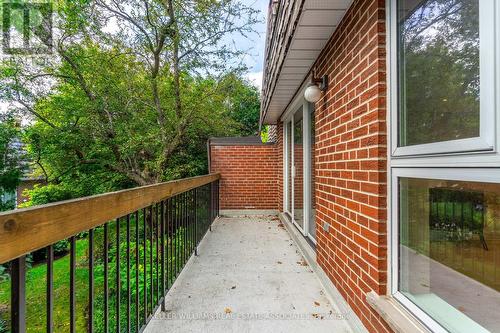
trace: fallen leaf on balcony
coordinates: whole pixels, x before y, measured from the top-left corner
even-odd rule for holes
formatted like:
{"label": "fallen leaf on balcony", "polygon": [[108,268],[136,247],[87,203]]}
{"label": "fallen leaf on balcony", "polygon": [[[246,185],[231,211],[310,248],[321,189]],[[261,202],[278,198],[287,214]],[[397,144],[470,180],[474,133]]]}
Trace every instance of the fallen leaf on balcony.
{"label": "fallen leaf on balcony", "polygon": [[316,301],[314,301],[314,305],[319,306],[320,306],[320,303]]}
{"label": "fallen leaf on balcony", "polygon": [[232,286],[231,289],[235,289],[236,287],[237,286]]}
{"label": "fallen leaf on balcony", "polygon": [[303,259],[300,260],[302,261],[299,261],[296,263],[302,266],[308,266],[307,262]]}
{"label": "fallen leaf on balcony", "polygon": [[281,223],[277,225],[279,226],[277,227],[283,228],[284,228],[284,227],[283,223]]}
{"label": "fallen leaf on balcony", "polygon": [[227,307],[224,309],[224,312],[227,314],[232,313],[232,312],[231,308]]}
{"label": "fallen leaf on balcony", "polygon": [[317,313],[313,313],[312,316],[315,318],[319,318],[319,315]]}
{"label": "fallen leaf on balcony", "polygon": [[277,261],[277,264],[282,264],[282,262],[281,261]]}

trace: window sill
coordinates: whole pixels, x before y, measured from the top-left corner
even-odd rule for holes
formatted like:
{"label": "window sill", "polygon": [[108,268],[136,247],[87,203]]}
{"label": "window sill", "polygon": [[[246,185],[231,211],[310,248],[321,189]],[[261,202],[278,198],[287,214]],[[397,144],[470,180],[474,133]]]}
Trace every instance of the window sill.
{"label": "window sill", "polygon": [[397,301],[390,297],[377,295],[374,291],[370,291],[366,296],[367,303],[379,314],[396,333],[429,333],[430,331],[418,321],[401,305]]}

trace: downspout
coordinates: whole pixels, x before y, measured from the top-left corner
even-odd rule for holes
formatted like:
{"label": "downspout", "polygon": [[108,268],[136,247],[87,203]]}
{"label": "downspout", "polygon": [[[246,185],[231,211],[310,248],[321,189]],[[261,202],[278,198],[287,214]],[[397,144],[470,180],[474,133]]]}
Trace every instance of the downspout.
{"label": "downspout", "polygon": [[208,165],[208,174],[210,174],[211,170],[211,143],[210,145],[211,139],[208,139],[207,142],[207,149],[208,159],[207,157]]}

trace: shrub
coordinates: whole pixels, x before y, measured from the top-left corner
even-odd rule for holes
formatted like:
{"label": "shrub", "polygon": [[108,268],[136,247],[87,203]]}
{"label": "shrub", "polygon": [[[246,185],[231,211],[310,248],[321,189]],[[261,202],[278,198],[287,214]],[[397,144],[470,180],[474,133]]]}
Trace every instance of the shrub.
{"label": "shrub", "polygon": [[2,265],[0,265],[0,282],[2,282],[9,279],[9,274],[8,269],[6,264]]}
{"label": "shrub", "polygon": [[8,331],[8,329],[6,321],[4,319],[0,318],[0,333],[7,333]]}

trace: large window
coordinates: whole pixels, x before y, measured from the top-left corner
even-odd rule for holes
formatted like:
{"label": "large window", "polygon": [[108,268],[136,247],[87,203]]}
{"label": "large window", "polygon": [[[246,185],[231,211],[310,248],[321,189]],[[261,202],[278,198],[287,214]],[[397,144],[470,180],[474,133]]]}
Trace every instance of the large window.
{"label": "large window", "polygon": [[394,151],[396,155],[410,155],[443,153],[478,150],[489,150],[493,148],[494,120],[494,82],[492,73],[494,60],[491,50],[493,48],[494,30],[491,24],[494,11],[494,0],[397,0],[395,27],[397,50],[395,65],[397,69],[397,102],[399,110],[396,121],[399,125],[395,130]]}
{"label": "large window", "polygon": [[499,121],[496,109],[498,76],[496,47],[499,33],[495,17],[500,14],[500,0],[391,0],[390,16],[391,157],[390,161],[391,183],[391,294],[434,332],[500,332],[500,155],[497,149]]}
{"label": "large window", "polygon": [[435,175],[441,179],[417,178],[435,171],[414,170],[394,171],[397,176],[397,185],[395,189],[399,206],[398,267],[398,292],[427,314],[436,320],[448,330],[452,332],[483,332],[484,328],[492,332],[500,332],[500,237],[500,183],[452,180],[462,176],[458,170],[449,170],[440,175]]}

